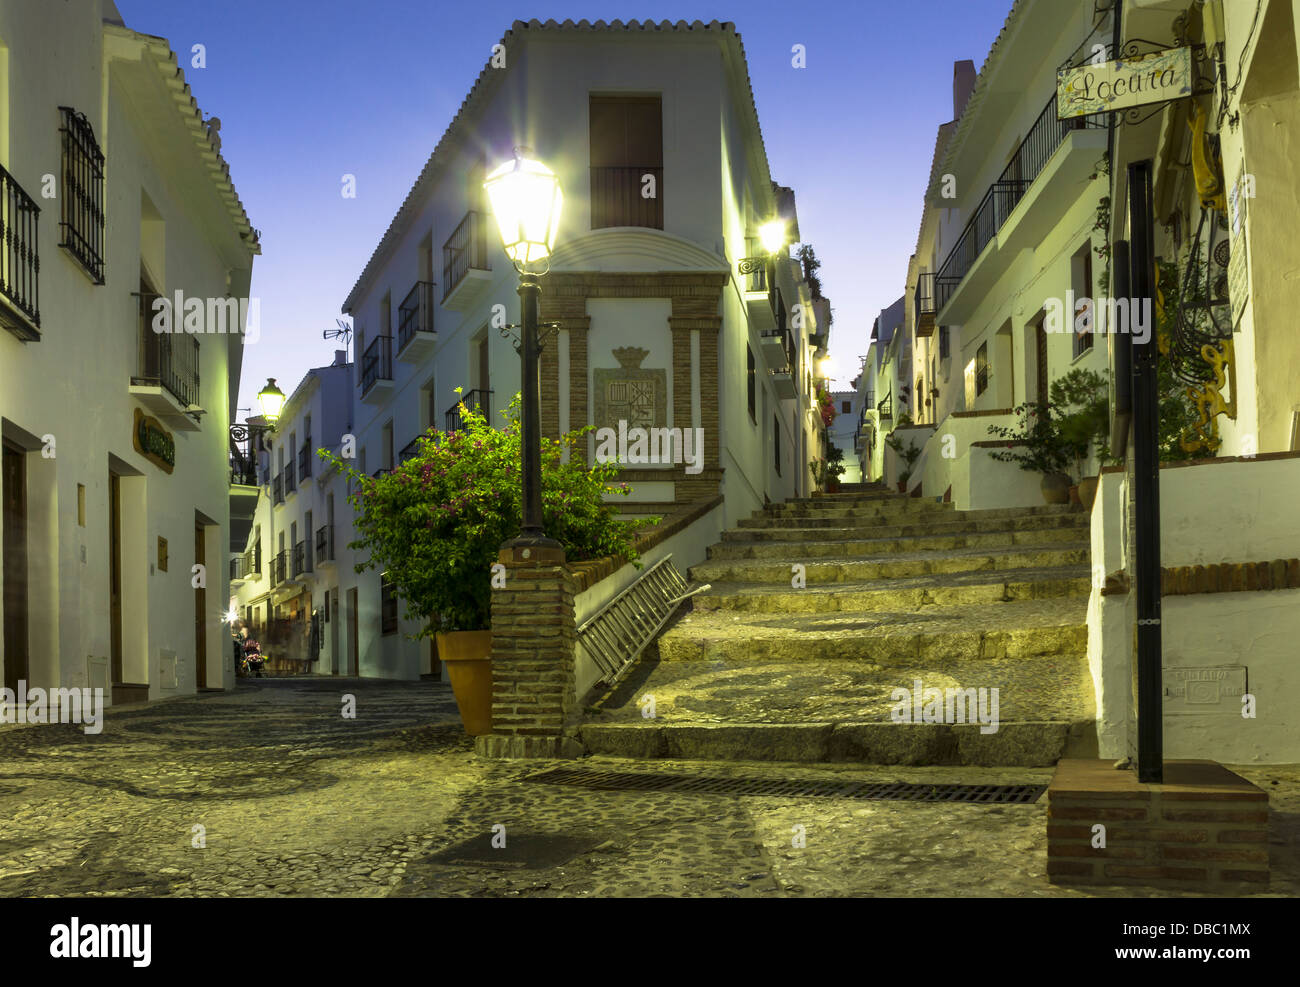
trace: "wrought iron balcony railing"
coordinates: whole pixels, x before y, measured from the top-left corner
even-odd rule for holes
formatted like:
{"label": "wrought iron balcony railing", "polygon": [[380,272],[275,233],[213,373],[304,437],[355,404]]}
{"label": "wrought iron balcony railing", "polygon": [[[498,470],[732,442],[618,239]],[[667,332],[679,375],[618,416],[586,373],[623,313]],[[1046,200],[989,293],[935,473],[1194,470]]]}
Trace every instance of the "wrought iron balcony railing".
{"label": "wrought iron balcony railing", "polygon": [[1003,171],[979,202],[966,226],[938,271],[935,281],[936,310],[941,312],[989,242],[1001,227],[1038,177],[1056,150],[1073,130],[1108,127],[1108,115],[1104,113],[1058,121],[1056,115],[1057,99],[1054,93]]}
{"label": "wrought iron balcony railing", "polygon": [[398,453],[398,463],[399,465],[414,457],[419,451],[419,447],[420,439],[424,437],[422,433],[413,439]]}
{"label": "wrought iron balcony railing", "polygon": [[392,336],[378,336],[367,345],[362,360],[362,383],[361,390],[363,397],[378,380],[392,380]]}
{"label": "wrought iron balcony railing", "polygon": [[771,330],[765,330],[760,334],[764,340],[776,338],[780,341],[786,360],[786,367],[774,368],[783,372],[793,372],[797,366],[795,346],[793,337],[788,328],[781,327]]}
{"label": "wrought iron balcony railing", "polygon": [[260,575],[262,571],[262,552],[260,542],[251,549],[244,553],[245,567],[245,572],[250,575]]}
{"label": "wrought iron balcony railing", "polygon": [[936,275],[932,273],[921,273],[918,278],[914,293],[914,331],[916,336],[923,337],[931,335],[934,329],[936,312],[934,287]]}
{"label": "wrought iron balcony railing", "polygon": [[284,494],[286,498],[290,494],[295,492],[297,488],[295,468],[294,463],[291,461],[285,465],[282,476]]}
{"label": "wrought iron balcony railing", "polygon": [[[590,186],[591,226],[592,230],[612,227],[642,227],[663,229],[663,166],[592,166],[590,170]],[[643,196],[647,176],[653,176],[655,195],[650,197]]]}
{"label": "wrought iron balcony railing", "polygon": [[39,207],[9,172],[0,166],[0,324],[24,340],[38,340],[40,327],[38,229]]}
{"label": "wrought iron balcony railing", "polygon": [[[157,385],[165,389],[185,408],[199,404],[200,390],[200,343],[197,335],[178,331],[160,332],[155,330],[154,321],[160,310],[155,310],[154,301],[162,296],[142,292],[138,294],[140,307],[138,329],[140,341],[140,374],[132,379],[132,383]],[[178,313],[172,312],[172,327],[175,331]],[[170,300],[163,298],[163,303],[170,306]]]}
{"label": "wrought iron balcony railing", "polygon": [[312,476],[312,466],[313,454],[311,437],[307,436],[298,452],[297,467],[298,465],[298,480],[302,481]]}
{"label": "wrought iron balcony railing", "polygon": [[454,432],[460,430],[462,423],[460,408],[462,404],[468,409],[477,412],[490,420],[491,390],[476,389],[463,394],[460,400],[446,412],[447,432]]}
{"label": "wrought iron balcony railing", "polygon": [[434,313],[433,282],[417,281],[398,308],[398,350],[401,351],[417,332],[434,332]]}
{"label": "wrought iron balcony railing", "polygon": [[334,561],[335,557],[334,538],[334,525],[326,524],[317,529],[315,536],[315,557],[318,562]]}
{"label": "wrought iron balcony railing", "polygon": [[292,553],[292,576],[295,577],[312,572],[312,560],[305,541],[299,541],[294,547]]}
{"label": "wrought iron balcony railing", "polygon": [[491,271],[488,250],[488,217],[486,213],[470,210],[443,246],[444,272],[444,300],[453,292],[470,270]]}
{"label": "wrought iron balcony railing", "polygon": [[282,550],[274,556],[271,563],[271,582],[273,586],[279,585],[287,579],[288,551]]}
{"label": "wrought iron balcony railing", "polygon": [[259,486],[259,456],[264,447],[263,440],[265,429],[245,423],[236,423],[229,427],[229,454],[232,485]]}
{"label": "wrought iron balcony railing", "polygon": [[271,485],[272,489],[272,501],[275,506],[284,502],[284,496],[282,475],[277,475],[273,477]]}
{"label": "wrought iron balcony railing", "polygon": [[892,421],[893,417],[892,398],[892,392],[879,402],[876,407],[879,419],[883,422]]}

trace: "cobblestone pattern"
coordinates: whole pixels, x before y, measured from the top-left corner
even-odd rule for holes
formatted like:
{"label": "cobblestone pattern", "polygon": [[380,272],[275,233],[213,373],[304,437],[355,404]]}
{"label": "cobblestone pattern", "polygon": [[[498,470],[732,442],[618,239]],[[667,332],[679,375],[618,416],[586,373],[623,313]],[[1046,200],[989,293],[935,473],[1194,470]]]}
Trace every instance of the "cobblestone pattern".
{"label": "cobblestone pattern", "polygon": [[[527,774],[574,761],[490,762],[474,757],[445,685],[315,678],[245,683],[235,692],[110,711],[102,734],[88,737],[72,726],[5,727],[0,736],[0,895],[173,896],[899,896],[1165,897],[1171,891],[1128,887],[1055,888],[1046,879],[1046,799],[1034,805],[986,806],[590,791],[522,781]],[[754,777],[1010,784],[1047,783],[1052,769],[922,768],[736,763],[634,762],[592,757],[577,767]],[[1263,896],[1300,896],[1300,768],[1233,767],[1270,793],[1269,849],[1273,881]],[[340,717],[341,696],[356,695],[357,719]],[[489,847],[495,825],[505,826],[505,848]],[[191,846],[196,823],[206,828],[206,848]],[[795,826],[803,826],[807,846],[794,847]]]}

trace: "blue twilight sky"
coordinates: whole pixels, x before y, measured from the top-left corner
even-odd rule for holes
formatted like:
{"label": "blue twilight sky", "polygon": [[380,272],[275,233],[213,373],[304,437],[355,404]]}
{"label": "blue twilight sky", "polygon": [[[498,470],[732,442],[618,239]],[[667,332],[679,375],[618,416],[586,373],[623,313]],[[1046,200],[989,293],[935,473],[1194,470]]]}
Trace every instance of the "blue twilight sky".
{"label": "blue twilight sky", "polygon": [[[732,20],[743,38],[773,179],[796,190],[801,236],[818,250],[824,291],[831,299],[836,318],[830,342],[834,387],[847,388],[866,350],[875,314],[901,295],[916,234],[937,125],[951,118],[952,62],[969,57],[979,69],[1011,6],[1011,0],[815,0],[807,4],[761,0],[726,3],[569,2],[477,3],[419,0],[116,0],[128,27],[169,39],[203,112],[222,118],[222,150],[252,223],[262,231],[263,255],[255,260],[252,293],[261,299],[262,339],[245,351],[239,406],[248,408],[269,375],[288,393],[309,367],[331,363],[334,342],[321,339],[322,330],[334,328],[341,304],[438,140],[504,32],[515,19]],[[341,175],[357,175],[357,198],[340,196]],[[807,68],[791,67],[791,46],[806,45]],[[206,46],[206,68],[190,68],[191,47]]]}

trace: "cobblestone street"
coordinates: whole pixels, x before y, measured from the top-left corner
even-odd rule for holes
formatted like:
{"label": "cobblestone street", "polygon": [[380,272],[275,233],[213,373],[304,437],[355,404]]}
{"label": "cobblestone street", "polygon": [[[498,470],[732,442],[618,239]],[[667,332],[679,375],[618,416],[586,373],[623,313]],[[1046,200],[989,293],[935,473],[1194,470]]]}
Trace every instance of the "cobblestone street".
{"label": "cobblestone street", "polygon": [[[1045,881],[1045,798],[1033,805],[930,804],[585,790],[522,780],[558,762],[487,762],[474,756],[446,684],[303,678],[241,682],[237,691],[119,709],[106,715],[103,733],[90,737],[73,725],[0,728],[0,896],[699,896],[1080,896]],[[1052,769],[909,768],[623,761],[591,757],[576,767],[743,777],[1046,785]],[[1238,768],[1271,794],[1271,897],[1300,895],[1300,769]],[[1167,892],[1102,888],[1101,896],[1164,896]],[[492,828],[505,826],[506,848],[491,849]],[[356,696],[356,719],[340,715],[347,693]],[[796,826],[806,830],[806,847],[791,845]]]}

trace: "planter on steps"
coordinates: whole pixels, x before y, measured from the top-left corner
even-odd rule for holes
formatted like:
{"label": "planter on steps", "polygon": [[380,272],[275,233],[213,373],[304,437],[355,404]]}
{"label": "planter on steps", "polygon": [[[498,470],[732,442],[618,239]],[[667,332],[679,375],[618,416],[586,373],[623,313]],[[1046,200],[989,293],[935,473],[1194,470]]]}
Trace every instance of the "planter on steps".
{"label": "planter on steps", "polygon": [[1096,475],[1082,478],[1078,486],[1080,500],[1085,510],[1091,511],[1096,495],[1100,478]]}
{"label": "planter on steps", "polygon": [[467,734],[474,736],[490,734],[493,726],[492,719],[493,687],[491,660],[491,630],[474,631],[436,632],[436,644],[439,656],[446,664],[450,681]]}
{"label": "planter on steps", "polygon": [[1068,504],[1070,500],[1071,479],[1067,474],[1059,472],[1043,474],[1040,486],[1046,504]]}

